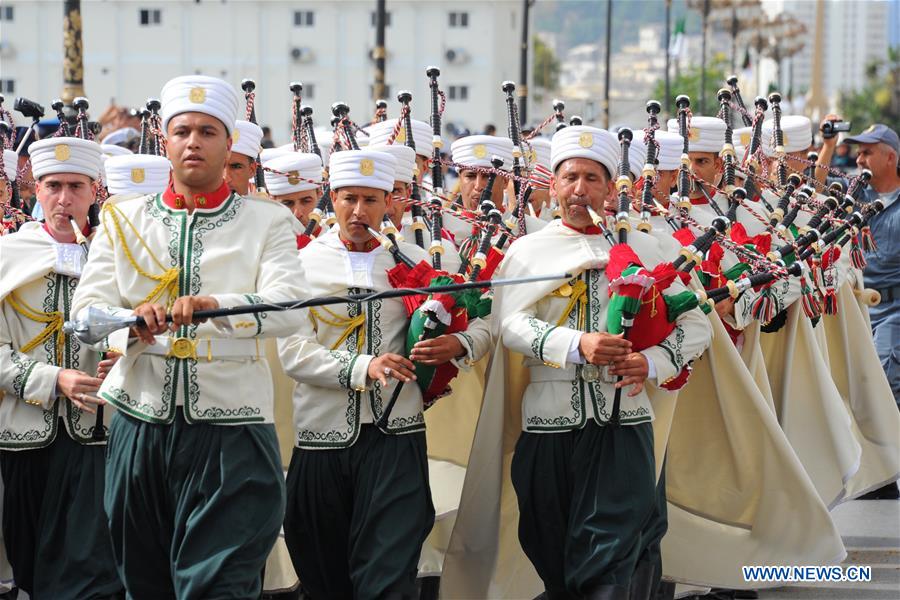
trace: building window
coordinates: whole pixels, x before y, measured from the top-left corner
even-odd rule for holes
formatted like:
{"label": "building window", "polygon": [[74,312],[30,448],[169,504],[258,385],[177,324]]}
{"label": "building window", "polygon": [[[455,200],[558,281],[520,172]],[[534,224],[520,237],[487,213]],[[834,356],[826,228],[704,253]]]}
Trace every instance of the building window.
{"label": "building window", "polygon": [[0,90],[5,94],[15,94],[15,79],[0,79]]}
{"label": "building window", "polygon": [[448,100],[460,100],[464,101],[468,99],[468,85],[451,85],[448,89]]}
{"label": "building window", "polygon": [[315,98],[315,85],[311,83],[303,83],[302,96],[305,100],[310,100]]}
{"label": "building window", "polygon": [[6,6],[4,7],[0,7],[0,21],[13,21],[14,17],[14,7],[10,6]]}
{"label": "building window", "polygon": [[297,27],[310,27],[314,26],[314,22],[315,20],[313,11],[294,11],[294,25]]}
{"label": "building window", "polygon": [[468,12],[449,12],[449,26],[452,28],[468,28],[469,17]]}
{"label": "building window", "polygon": [[[387,27],[391,26],[392,22],[391,17],[392,15],[390,11],[385,11],[385,26]],[[374,10],[370,13],[371,15],[371,24],[374,28],[377,23],[377,14]]]}
{"label": "building window", "polygon": [[161,9],[139,9],[139,24],[142,26],[157,25],[161,24]]}

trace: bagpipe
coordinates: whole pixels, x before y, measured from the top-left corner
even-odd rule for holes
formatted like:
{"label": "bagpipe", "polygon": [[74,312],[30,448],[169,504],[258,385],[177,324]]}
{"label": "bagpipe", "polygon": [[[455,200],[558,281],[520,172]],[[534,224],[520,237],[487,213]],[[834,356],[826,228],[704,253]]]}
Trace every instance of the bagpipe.
{"label": "bagpipe", "polygon": [[[245,117],[247,121],[254,124],[258,124],[255,109],[255,91],[256,85],[254,80],[248,78],[241,81],[241,89],[244,91],[246,107],[245,112]],[[261,195],[266,196],[264,173],[259,155],[254,158],[256,166],[254,174],[254,179],[255,191]]]}
{"label": "bagpipe", "polygon": [[[313,108],[302,105],[302,82],[291,82],[289,88],[292,93],[292,142],[295,152],[305,152],[315,154],[323,160],[322,152],[317,140],[312,118]],[[306,247],[321,231],[321,225],[324,219],[325,226],[330,226],[334,221],[330,195],[330,186],[326,177],[323,181],[322,192],[316,206],[310,214],[303,232],[297,236],[297,244],[298,250]]]}
{"label": "bagpipe", "polygon": [[[0,235],[17,231],[24,223],[33,220],[29,215],[22,211],[22,204],[19,189],[18,176],[9,177],[6,172],[4,160],[4,166],[0,167],[0,184],[5,185],[7,190],[7,201],[2,207],[0,227]],[[14,152],[17,160],[19,156],[14,147],[15,135],[14,120],[12,114],[3,107],[4,97],[0,93],[0,150]],[[18,171],[17,163],[14,168]]]}
{"label": "bagpipe", "polygon": [[[457,291],[405,296],[404,304],[410,320],[406,342],[406,353],[410,353],[414,345],[420,341],[467,330],[470,321],[487,315],[490,311],[490,299],[483,293],[491,283],[477,276],[480,269],[473,267],[476,277],[469,276],[469,287]],[[462,283],[465,279],[461,273],[451,274],[441,268],[441,254],[443,250],[430,252],[431,264],[425,261],[415,263],[400,250],[397,240],[390,230],[383,228],[380,232],[370,229],[372,233],[392,255],[396,265],[388,272],[388,281],[397,289],[442,286]],[[415,364],[416,382],[422,393],[424,406],[428,408],[438,399],[450,393],[449,385],[458,372],[456,364],[449,362],[438,366]],[[412,98],[410,92],[402,92],[397,96],[404,108],[401,112],[402,126],[406,128],[406,145],[414,144],[411,126],[409,104]],[[427,73],[432,83],[432,129],[439,131],[440,116],[437,100],[437,71],[430,68]],[[395,388],[378,422],[379,427],[385,427],[403,386],[401,381]],[[440,214],[440,199],[432,211],[432,247],[441,243]],[[421,207],[421,199],[413,199]]]}

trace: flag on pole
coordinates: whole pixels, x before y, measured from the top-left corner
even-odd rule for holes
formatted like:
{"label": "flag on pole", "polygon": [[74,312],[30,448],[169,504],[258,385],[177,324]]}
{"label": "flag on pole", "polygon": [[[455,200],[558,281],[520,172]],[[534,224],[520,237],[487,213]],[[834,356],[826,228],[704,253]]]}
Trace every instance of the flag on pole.
{"label": "flag on pole", "polygon": [[683,50],[684,45],[685,23],[685,18],[683,17],[677,20],[675,25],[674,34],[668,50],[670,57],[676,58],[680,56]]}

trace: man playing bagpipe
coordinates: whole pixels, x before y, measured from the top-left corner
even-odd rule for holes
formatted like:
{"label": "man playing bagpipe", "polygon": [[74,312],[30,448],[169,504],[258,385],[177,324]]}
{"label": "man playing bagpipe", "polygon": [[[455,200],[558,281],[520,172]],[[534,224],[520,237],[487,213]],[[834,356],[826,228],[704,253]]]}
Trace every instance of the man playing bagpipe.
{"label": "man playing bagpipe", "polygon": [[[422,248],[429,249],[432,243],[431,228],[426,226],[425,221],[414,218],[408,202],[411,198],[413,185],[420,185],[422,169],[426,162],[424,151],[418,149],[427,142],[426,149],[430,155],[431,144],[430,137],[426,137],[422,131],[423,126],[427,127],[423,122],[410,120],[416,140],[415,149],[403,143],[405,136],[405,129],[399,129],[403,133],[402,140],[400,134],[389,144],[390,138],[385,136],[383,131],[385,123],[397,121],[390,120],[370,126],[370,149],[386,152],[392,155],[398,162],[394,184],[391,192],[392,202],[388,214],[393,227],[400,235],[402,239],[413,244],[416,239],[416,228],[421,232]],[[444,231],[447,235],[442,236],[441,243],[444,250],[441,255],[442,269],[454,274],[461,264],[457,247],[449,238],[449,232]]]}
{"label": "man playing bagpipe", "polygon": [[230,84],[210,76],[182,76],[169,81],[162,89],[162,123],[173,168],[172,184],[162,193],[105,205],[86,270],[73,301],[73,311],[86,320],[98,313],[142,316],[144,325],[110,334],[110,343],[123,354],[104,381],[98,396],[119,409],[111,426],[104,504],[108,517],[116,565],[131,598],[258,596],[261,590],[261,571],[281,529],[284,501],[284,479],[273,420],[273,395],[270,371],[259,338],[286,335],[296,330],[297,314],[284,312],[219,317],[203,323],[193,320],[194,311],[296,300],[303,295],[295,273],[296,243],[290,213],[275,202],[232,194],[223,178],[238,106],[238,94]]}
{"label": "man playing bagpipe", "polygon": [[[459,204],[464,214],[476,219],[481,213],[482,195],[488,184],[493,157],[500,158],[502,162],[490,192],[490,200],[502,213],[505,207],[504,198],[513,159],[513,147],[510,139],[497,136],[473,135],[455,140],[451,145],[451,155],[453,163],[459,165],[459,181],[460,185]],[[470,222],[460,219],[451,214],[446,214],[444,218],[445,225],[454,235],[463,254],[465,241],[471,238],[471,243],[477,245],[477,235]]]}
{"label": "man playing bagpipe", "polygon": [[[555,134],[552,143],[553,195],[559,203],[563,219],[513,244],[498,273],[509,276],[561,267],[579,275],[561,287],[551,284],[495,295],[494,315],[505,346],[524,355],[530,381],[522,400],[522,428],[510,470],[519,505],[519,541],[543,581],[549,597],[626,598],[640,547],[640,532],[651,513],[656,496],[651,405],[644,387],[647,381],[660,385],[674,379],[709,343],[709,329],[699,311],[684,312],[676,320],[671,334],[658,344],[636,352],[627,337],[607,333],[610,281],[605,270],[611,266],[610,244],[595,224],[591,212],[602,212],[605,200],[613,193],[612,173],[616,172],[618,145],[611,133],[588,127],[569,127]],[[632,234],[621,256],[628,256],[615,279],[641,286],[650,283],[646,270],[663,261],[656,241],[640,232]],[[675,281],[665,293],[685,291]]]}
{"label": "man playing bagpipe", "polygon": [[[388,299],[302,310],[299,331],[278,343],[285,372],[298,382],[294,395],[296,443],[287,477],[288,501],[284,531],[295,569],[312,598],[352,598],[408,597],[414,590],[419,552],[433,524],[434,512],[429,488],[422,391],[416,381],[414,362],[434,366],[468,358],[472,343],[465,332],[443,335],[416,343],[405,357],[410,314],[403,300]],[[388,273],[400,258],[413,262],[429,260],[425,250],[400,240],[387,252],[377,231],[393,202],[391,191],[405,173],[397,173],[397,162],[390,153],[368,149],[333,152],[329,163],[331,193],[339,227],[315,239],[299,253],[299,275],[313,295],[332,295],[393,289]],[[412,170],[411,149],[397,146],[406,155],[405,170]],[[384,412],[398,386],[402,386],[388,416]]]}
{"label": "man playing bagpipe", "polygon": [[105,402],[96,396],[108,364],[98,365],[98,353],[62,330],[63,322],[74,314],[73,299],[87,256],[88,210],[95,201],[101,166],[101,147],[92,141],[56,136],[33,144],[30,149],[37,197],[44,210],[44,223],[28,223],[16,233],[0,238],[3,267],[0,276],[0,399],[0,470],[4,483],[2,535],[18,587],[34,598],[107,598],[124,591],[115,570],[109,532],[102,507],[107,425],[112,411],[97,412]]}
{"label": "man playing bagpipe", "polygon": [[[266,189],[273,200],[279,202],[289,209],[299,223],[299,232],[306,228],[311,214],[316,207],[322,193],[323,168],[321,159],[317,154],[289,151],[265,162],[263,166]],[[315,237],[320,234],[322,225],[318,223],[311,235]]]}

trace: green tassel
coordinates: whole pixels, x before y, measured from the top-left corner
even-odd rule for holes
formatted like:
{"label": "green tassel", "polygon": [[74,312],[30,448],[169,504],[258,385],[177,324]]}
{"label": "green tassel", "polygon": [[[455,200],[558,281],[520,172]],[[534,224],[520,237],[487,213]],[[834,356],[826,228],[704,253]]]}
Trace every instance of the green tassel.
{"label": "green tassel", "polygon": [[696,295],[690,291],[684,291],[677,294],[663,296],[667,310],[667,320],[672,323],[681,315],[690,310],[697,307],[699,303]]}

